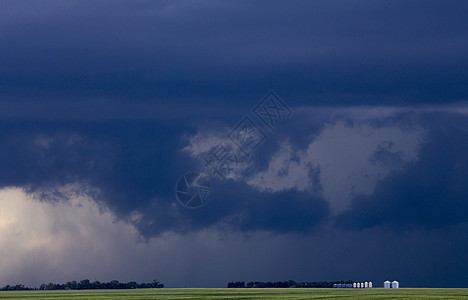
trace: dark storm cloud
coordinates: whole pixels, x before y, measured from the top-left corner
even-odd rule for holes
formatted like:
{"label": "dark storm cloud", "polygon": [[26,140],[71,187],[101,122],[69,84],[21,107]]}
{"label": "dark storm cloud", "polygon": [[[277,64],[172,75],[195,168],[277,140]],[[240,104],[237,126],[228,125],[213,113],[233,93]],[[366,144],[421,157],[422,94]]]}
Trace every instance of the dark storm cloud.
{"label": "dark storm cloud", "polygon": [[151,236],[157,234],[162,230],[173,230],[179,232],[185,232],[196,231],[213,227],[230,232],[244,232],[267,231],[278,233],[309,233],[317,226],[324,222],[329,214],[328,204],[319,196],[295,190],[290,190],[278,192],[262,192],[244,183],[237,183],[230,180],[223,184],[215,184],[215,188],[208,204],[201,209],[193,210],[184,208],[179,205],[168,208],[164,212],[158,204],[150,208],[150,213],[145,214],[139,225],[144,235]]}
{"label": "dark storm cloud", "polygon": [[[43,260],[35,247],[25,251],[23,264],[11,263],[5,278],[63,278],[68,268],[56,269],[48,253],[58,253],[74,275],[101,269],[102,255],[114,256],[107,276],[121,276],[129,280],[154,274],[155,269],[168,274],[171,286],[220,286],[231,280],[285,280],[284,276],[305,281],[316,280],[335,280],[393,276],[413,285],[466,285],[468,142],[467,101],[468,89],[468,1],[119,1],[4,1],[0,2],[0,185],[4,195],[15,186],[45,202],[23,202],[49,211],[33,221],[45,219],[66,229],[64,235],[74,241],[80,224],[67,224],[77,219],[86,224],[95,237],[83,233],[77,243],[64,242],[74,251],[48,252]],[[186,209],[176,201],[174,193],[176,180],[187,171],[202,171],[201,160],[187,150],[190,138],[234,126],[268,91],[274,89],[295,112],[250,158],[249,164],[238,177],[222,183],[212,180],[213,192],[210,200],[202,209]],[[104,212],[67,219],[67,186],[75,183],[79,190],[101,205]],[[335,213],[336,200],[369,176],[381,179],[368,195],[355,195],[349,211]],[[10,226],[12,244],[5,242],[2,251],[10,247],[12,259],[30,236],[17,237],[17,228]],[[133,245],[133,226],[153,245],[140,257],[143,244]],[[25,222],[22,227],[52,248],[56,246]],[[95,226],[93,219],[106,219],[112,230]],[[413,155],[412,148],[424,133],[428,136]],[[12,216],[23,222],[35,211]],[[17,203],[15,196],[4,196],[6,203]],[[72,249],[83,241],[86,251]],[[48,202],[63,200],[54,210]],[[99,237],[106,237],[108,247],[103,248]],[[100,248],[102,252],[87,253],[91,248]],[[154,255],[161,247],[167,255]],[[362,136],[374,134],[372,142]]]}
{"label": "dark storm cloud", "polygon": [[[196,162],[187,158],[180,150],[184,146],[182,136],[193,131],[190,127],[178,124],[165,124],[142,120],[120,121],[86,121],[2,120],[0,124],[3,130],[0,136],[2,147],[0,151],[1,160],[0,185],[23,187],[43,201],[52,201],[63,198],[57,191],[58,187],[71,183],[83,184],[83,192],[91,194],[95,200],[105,203],[119,218],[135,223],[142,234],[149,237],[166,231],[187,232],[223,225],[232,230],[270,230],[276,232],[308,232],[328,216],[328,205],[319,196],[293,190],[275,193],[261,192],[243,183],[229,182],[218,186],[212,200],[204,209],[188,210],[175,201],[174,185],[179,176],[197,166]],[[132,213],[141,214],[138,220],[131,220]],[[268,156],[266,151],[262,156]]]}
{"label": "dark storm cloud", "polygon": [[[432,115],[423,118],[431,127],[431,132],[428,138],[421,146],[418,160],[405,166],[403,170],[391,172],[387,177],[376,185],[374,192],[370,195],[358,195],[353,200],[351,209],[337,217],[337,224],[342,227],[360,229],[378,226],[389,227],[399,230],[410,230],[415,227],[424,228],[436,228],[459,224],[468,221],[468,212],[466,208],[466,197],[468,193],[466,182],[468,175],[468,161],[467,157],[468,141],[467,121],[465,117],[449,116],[436,116]],[[399,157],[390,157],[380,147],[373,158],[376,163],[393,163]]]}
{"label": "dark storm cloud", "polygon": [[[212,198],[206,206],[198,210],[188,210],[175,201],[174,185],[179,177],[186,172],[203,170],[200,161],[190,157],[182,149],[187,145],[186,136],[198,133],[193,123],[178,119],[161,122],[153,119],[139,119],[121,120],[114,118],[100,121],[89,119],[56,120],[5,118],[0,123],[2,129],[0,156],[0,185],[24,187],[46,201],[61,196],[53,194],[57,187],[76,182],[97,189],[93,195],[95,200],[103,202],[120,218],[134,223],[143,235],[149,237],[166,231],[187,232],[215,227],[244,231],[266,230],[279,233],[288,232],[306,233],[321,224],[326,224],[331,218],[329,207],[322,194],[320,168],[310,167],[308,177],[310,188],[304,192],[290,187],[277,191],[270,191],[245,183],[259,172],[268,171],[271,160],[281,149],[281,144],[286,141],[291,142],[293,153],[290,159],[296,162],[300,161],[299,153],[313,143],[325,124],[341,119],[348,120],[347,126],[354,128],[353,118],[345,115],[330,117],[319,116],[312,120],[300,113],[288,122],[284,122],[278,131],[250,157],[249,165],[238,180],[215,184]],[[376,186],[374,193],[368,196],[356,196],[350,210],[337,217],[338,226],[358,229],[385,225],[396,226],[433,228],[456,224],[467,220],[463,202],[467,194],[464,178],[468,177],[466,116],[452,113],[411,113],[409,109],[406,113],[394,113],[384,118],[369,118],[373,127],[397,126],[403,130],[417,123],[430,131],[429,138],[422,144],[416,161],[407,164],[402,161],[403,153],[394,150],[395,145],[384,136],[369,159],[372,164],[389,168],[398,167]],[[284,173],[284,179],[295,178],[295,174]],[[134,213],[140,216],[134,219]]]}
{"label": "dark storm cloud", "polygon": [[273,88],[297,103],[387,103],[450,102],[465,98],[467,93],[468,29],[465,19],[468,7],[464,1],[389,1],[379,2],[311,1],[277,2],[267,1],[245,2],[227,2],[169,1],[165,2],[135,1],[130,4],[124,1],[81,2],[77,1],[3,1],[0,5],[0,43],[5,46],[0,50],[0,92],[2,100],[15,99],[146,99],[175,102],[181,104],[196,103],[200,106],[216,106],[259,99],[267,91]]}
{"label": "dark storm cloud", "polygon": [[2,170],[0,180],[2,186],[12,186],[27,187],[31,191],[40,191],[54,188],[64,184],[76,182],[90,185],[100,190],[100,199],[108,203],[116,212],[125,214],[147,204],[159,195],[166,196],[173,193],[173,182],[189,163],[184,161],[177,150],[181,145],[180,136],[181,132],[190,132],[190,128],[182,126],[173,126],[146,121],[118,122],[84,122],[11,121],[4,120],[0,122],[3,129],[0,135],[2,146],[0,153]]}

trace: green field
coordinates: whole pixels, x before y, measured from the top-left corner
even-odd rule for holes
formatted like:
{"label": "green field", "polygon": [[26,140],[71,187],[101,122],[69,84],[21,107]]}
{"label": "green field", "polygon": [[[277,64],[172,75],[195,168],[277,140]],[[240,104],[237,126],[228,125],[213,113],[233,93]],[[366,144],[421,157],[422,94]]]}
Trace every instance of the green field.
{"label": "green field", "polygon": [[379,288],[367,289],[296,289],[292,288],[284,289],[176,289],[167,288],[163,289],[114,290],[58,291],[0,291],[0,299],[52,299],[56,300],[61,299],[113,299],[117,300],[122,299],[129,299],[133,300],[140,299],[422,299],[468,299],[468,289],[415,289],[411,288],[393,289],[383,289]]}

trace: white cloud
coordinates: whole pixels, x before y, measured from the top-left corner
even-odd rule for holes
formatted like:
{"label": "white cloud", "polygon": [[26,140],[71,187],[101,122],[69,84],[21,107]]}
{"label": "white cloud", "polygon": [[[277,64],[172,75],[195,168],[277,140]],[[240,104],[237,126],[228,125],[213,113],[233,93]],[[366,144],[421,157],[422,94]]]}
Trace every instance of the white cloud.
{"label": "white cloud", "polygon": [[[249,167],[249,161],[231,171],[230,178],[240,181],[244,181],[260,190],[277,191],[292,189],[314,192],[321,189],[323,195],[329,202],[333,212],[340,213],[348,208],[354,194],[371,194],[377,182],[382,179],[392,170],[399,170],[407,163],[417,160],[419,147],[427,131],[413,120],[402,123],[391,119],[402,112],[426,113],[435,111],[463,113],[463,107],[426,107],[415,108],[385,107],[358,107],[320,108],[302,107],[295,110],[295,118],[301,119],[301,124],[308,122],[323,125],[322,129],[313,136],[305,133],[304,140],[312,140],[305,149],[299,150],[293,146],[289,140],[281,140],[279,148],[271,157],[267,168],[248,177],[242,175],[245,168]],[[190,144],[185,150],[194,158],[204,154],[219,143],[229,143],[223,132],[210,130],[206,132],[201,131],[189,138]],[[378,126],[372,124],[378,122]]]}
{"label": "white cloud", "polygon": [[[370,194],[373,190],[377,181],[384,178],[391,170],[399,169],[406,163],[416,160],[420,141],[425,131],[418,127],[403,130],[394,126],[375,128],[364,123],[347,126],[342,120],[332,124],[327,124],[320,133],[309,145],[305,151],[293,152],[292,148],[288,142],[282,143],[282,147],[274,154],[266,170],[255,174],[246,181],[260,189],[276,191],[295,188],[299,190],[307,190],[314,189],[313,182],[308,173],[315,170],[320,172],[319,177],[324,197],[328,200],[334,213],[338,213],[347,209],[353,194]],[[399,154],[401,161],[388,165],[375,164],[371,159],[374,153],[383,142],[392,146],[388,149],[384,149],[395,155]]]}
{"label": "white cloud", "polygon": [[313,158],[307,159],[308,154],[301,151],[295,152],[289,142],[283,142],[278,151],[274,154],[269,163],[267,170],[255,174],[246,181],[251,185],[257,187],[258,189],[272,191],[280,191],[295,188],[302,191],[313,190],[315,187],[309,177],[309,172],[319,168],[317,160]]}

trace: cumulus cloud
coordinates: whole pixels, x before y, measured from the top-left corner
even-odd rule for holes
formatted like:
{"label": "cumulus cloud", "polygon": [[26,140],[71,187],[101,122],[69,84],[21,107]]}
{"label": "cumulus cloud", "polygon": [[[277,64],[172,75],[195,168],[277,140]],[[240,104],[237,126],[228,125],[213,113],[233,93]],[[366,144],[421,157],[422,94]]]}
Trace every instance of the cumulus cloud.
{"label": "cumulus cloud", "polygon": [[366,124],[354,124],[350,126],[339,121],[332,124],[327,124],[316,138],[312,141],[304,152],[294,152],[290,146],[286,144],[273,156],[267,169],[254,175],[248,180],[250,184],[263,189],[281,190],[295,188],[302,190],[310,190],[319,185],[325,197],[331,204],[332,209],[336,212],[341,212],[347,208],[353,194],[368,194],[372,192],[376,182],[384,177],[392,170],[402,168],[404,164],[416,159],[420,141],[424,135],[424,131],[420,127],[407,130],[392,126],[375,128]]}
{"label": "cumulus cloud", "polygon": [[[390,172],[403,169],[406,164],[417,160],[421,144],[425,139],[428,130],[412,114],[421,114],[427,111],[393,107],[371,108],[354,107],[342,108],[333,108],[300,108],[292,122],[303,127],[311,126],[316,128],[306,131],[289,128],[271,137],[270,144],[262,145],[251,157],[247,158],[234,168],[228,177],[236,181],[243,182],[261,191],[274,192],[292,190],[292,189],[322,196],[327,200],[335,214],[350,208],[351,199],[357,194],[371,194],[377,182],[385,178]],[[222,130],[216,131],[212,129],[189,137],[189,145],[184,149],[194,158],[200,158],[219,144],[230,144],[229,140]],[[236,150],[234,146],[229,149]]]}

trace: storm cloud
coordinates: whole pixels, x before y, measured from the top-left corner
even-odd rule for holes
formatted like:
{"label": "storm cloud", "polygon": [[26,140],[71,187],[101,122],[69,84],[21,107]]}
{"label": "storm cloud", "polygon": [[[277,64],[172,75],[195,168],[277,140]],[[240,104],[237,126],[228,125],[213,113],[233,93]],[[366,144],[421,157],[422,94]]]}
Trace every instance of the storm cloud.
{"label": "storm cloud", "polygon": [[[231,280],[383,280],[398,277],[403,286],[466,286],[467,249],[468,107],[468,4],[462,1],[295,1],[291,2],[267,1],[98,1],[1,1],[0,10],[0,241],[2,254],[0,284],[39,284],[43,282],[88,279],[149,281],[155,278],[169,286],[223,286]],[[265,132],[266,140],[240,162],[223,182],[202,160],[217,144],[230,142],[229,134],[242,118],[248,117]],[[208,176],[212,188],[209,202],[197,209],[188,209],[176,200],[176,181],[187,172],[202,172]],[[273,129],[266,127],[253,112],[253,107],[272,89],[293,112]]]}

